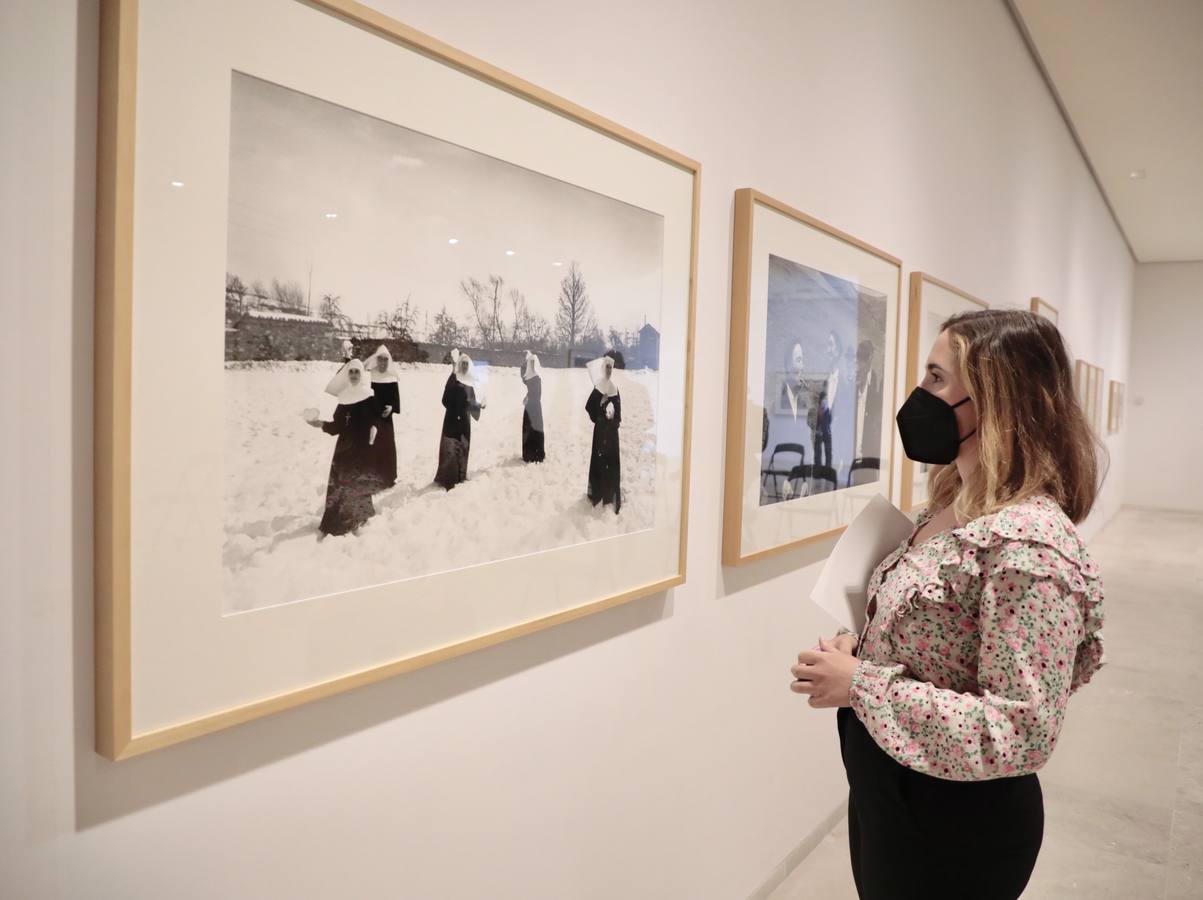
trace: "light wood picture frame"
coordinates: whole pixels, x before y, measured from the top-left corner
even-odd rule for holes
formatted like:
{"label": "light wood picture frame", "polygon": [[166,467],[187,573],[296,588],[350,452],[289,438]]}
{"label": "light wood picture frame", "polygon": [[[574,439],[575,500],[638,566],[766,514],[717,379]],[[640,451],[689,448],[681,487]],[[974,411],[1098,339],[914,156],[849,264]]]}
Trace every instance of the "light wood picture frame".
{"label": "light wood picture frame", "polygon": [[1108,397],[1108,434],[1118,433],[1122,428],[1123,420],[1125,393],[1125,383],[1110,379]]}
{"label": "light wood picture frame", "polygon": [[[939,332],[940,325],[952,315],[990,308],[987,302],[929,274],[917,271],[911,273],[909,278],[908,335],[905,377],[902,397],[909,396],[924,378],[927,356]],[[925,464],[916,463],[903,455],[902,459],[901,508],[907,512],[915,511],[927,503],[927,473],[930,467]]]}
{"label": "light wood picture frame", "polygon": [[[353,0],[218,0],[194,5],[145,0],[102,0],[96,260],[95,497],[96,752],[112,760],[125,759],[535,632],[683,584],[686,567],[700,164],[683,155]],[[228,331],[209,299],[229,269],[228,199],[233,196],[233,107],[244,74],[330,115],[358,115],[366,128],[398,128],[445,147],[448,157],[481,159],[584,195],[612,212],[658,219],[659,306],[654,363],[613,375],[622,393],[643,378],[659,386],[651,420],[636,422],[623,450],[650,446],[650,490],[624,484],[626,503],[590,508],[606,535],[392,582],[375,577],[369,584],[247,611],[223,609],[223,476],[231,458],[220,437],[228,416],[226,372],[217,360]],[[164,408],[159,378],[167,345],[187,339],[190,365],[172,368],[192,413]],[[639,506],[644,501],[651,525],[628,531],[608,525]],[[494,385],[528,372],[522,359],[492,365]],[[402,171],[429,163],[400,153],[380,158],[382,167]],[[565,367],[564,378],[588,392],[590,373]],[[306,536],[314,532],[322,498],[311,490],[313,513],[302,524]],[[316,552],[359,537],[354,532],[312,546]],[[583,455],[578,486],[585,509],[587,455]],[[423,465],[435,472],[434,447],[422,447]],[[271,363],[282,372],[311,363]],[[169,271],[176,272],[176,290],[164,289]],[[286,312],[289,323],[316,318]],[[571,407],[585,417],[583,394]],[[314,393],[341,364],[335,360]]]}
{"label": "light wood picture frame", "polygon": [[1055,325],[1059,325],[1059,312],[1057,308],[1043,300],[1042,298],[1033,296],[1030,301],[1030,311],[1047,319]]}
{"label": "light wood picture frame", "polygon": [[723,563],[733,567],[838,535],[874,495],[892,497],[894,420],[902,264],[899,259],[755,189],[743,188],[735,194],[723,546]]}
{"label": "light wood picture frame", "polygon": [[1092,429],[1097,433],[1102,433],[1103,423],[1102,394],[1104,369],[1081,359],[1075,360],[1074,383],[1078,401]]}

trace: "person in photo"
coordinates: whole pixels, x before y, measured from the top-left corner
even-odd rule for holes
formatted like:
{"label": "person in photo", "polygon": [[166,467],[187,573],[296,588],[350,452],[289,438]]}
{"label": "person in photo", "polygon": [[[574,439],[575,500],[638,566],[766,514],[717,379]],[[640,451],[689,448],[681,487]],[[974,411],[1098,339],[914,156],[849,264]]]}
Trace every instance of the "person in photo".
{"label": "person in photo", "polygon": [[522,376],[527,392],[523,399],[522,438],[522,457],[524,462],[543,462],[545,458],[544,424],[541,398],[542,392],[541,368],[537,355],[527,351],[523,367]]}
{"label": "person in photo", "polygon": [[453,369],[445,385],[442,400],[445,411],[440,443],[438,465],[435,478],[436,483],[449,490],[466,480],[471,437],[471,420],[478,420],[485,404],[477,402],[473,372],[472,361],[466,353],[453,350],[451,354]]}
{"label": "person in photo", "polygon": [[856,359],[857,366],[856,387],[856,411],[853,459],[880,458],[881,440],[881,424],[883,393],[882,376],[874,365],[875,349],[871,340],[864,340],[859,344]]}
{"label": "person in photo", "polygon": [[379,410],[378,435],[372,446],[372,467],[379,483],[379,490],[395,486],[397,478],[397,449],[393,417],[399,413],[400,402],[397,370],[387,346],[381,344],[368,362],[372,390]]}
{"label": "person in photo", "polygon": [[[786,344],[781,392],[778,405],[780,412],[774,438],[774,446],[790,443],[806,447],[805,435],[808,431],[813,433],[816,406],[813,394],[809,395],[805,379],[805,357],[800,339],[794,339]],[[795,479],[787,476],[782,479],[779,474],[772,474],[773,484],[779,495],[779,499],[792,499],[796,491]],[[801,471],[804,463],[803,458],[795,471]]]}
{"label": "person in photo", "polygon": [[830,467],[834,465],[832,455],[832,440],[833,412],[840,390],[840,359],[843,351],[842,342],[837,332],[833,330],[828,334],[827,347],[828,364],[826,377],[820,389],[815,411],[813,429],[813,459],[815,467],[825,466]]}
{"label": "person in photo", "polygon": [[594,426],[593,431],[587,494],[593,505],[612,504],[616,514],[620,512],[621,502],[619,429],[621,422],[621,398],[613,380],[614,359],[609,356],[603,356],[590,362],[587,368],[595,386],[586,403],[586,410]]}
{"label": "person in photo", "polygon": [[337,372],[326,388],[326,392],[336,397],[338,402],[330,421],[321,421],[314,410],[307,420],[310,425],[337,437],[330,467],[324,513],[319,525],[321,536],[354,533],[376,513],[371,497],[376,483],[372,465],[372,445],[376,437],[380,418],[375,398],[362,362],[353,358]]}

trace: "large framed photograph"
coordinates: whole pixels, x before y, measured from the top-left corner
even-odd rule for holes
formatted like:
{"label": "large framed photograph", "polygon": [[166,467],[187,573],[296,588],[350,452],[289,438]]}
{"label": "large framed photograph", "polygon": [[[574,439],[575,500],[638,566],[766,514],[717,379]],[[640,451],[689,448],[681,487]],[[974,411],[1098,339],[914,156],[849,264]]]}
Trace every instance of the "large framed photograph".
{"label": "large framed photograph", "polygon": [[680,584],[684,578],[699,164],[679,154],[350,0],[103,1],[96,383],[97,749],[117,760],[528,633]]}
{"label": "large framed photograph", "polygon": [[[953,315],[988,308],[987,302],[924,272],[911,272],[909,284],[909,313],[905,395],[909,395],[923,380],[926,373],[927,357],[945,321]],[[928,476],[931,466],[925,463],[917,463],[904,456],[902,460],[901,509],[909,512],[926,505],[928,497]]]}
{"label": "large framed photograph", "polygon": [[723,552],[724,563],[736,565],[839,533],[876,493],[890,498],[901,261],[865,243],[753,189],[740,189],[735,196],[734,239]]}

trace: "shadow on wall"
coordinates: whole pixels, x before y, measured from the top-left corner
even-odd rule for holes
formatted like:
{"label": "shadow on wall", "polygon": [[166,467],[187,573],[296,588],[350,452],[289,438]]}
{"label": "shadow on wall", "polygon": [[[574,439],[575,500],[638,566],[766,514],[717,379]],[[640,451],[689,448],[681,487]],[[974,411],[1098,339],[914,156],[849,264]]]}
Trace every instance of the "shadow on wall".
{"label": "shadow on wall", "polygon": [[[86,829],[243,774],[435,704],[670,617],[673,609],[668,594],[661,593],[407,674],[118,763],[108,761],[94,752],[91,652],[78,653],[75,686],[76,757],[75,806],[77,831]],[[90,584],[77,585],[75,604],[76,635],[90,639],[92,616]],[[90,533],[76,550],[76,563],[84,572],[91,555]]]}

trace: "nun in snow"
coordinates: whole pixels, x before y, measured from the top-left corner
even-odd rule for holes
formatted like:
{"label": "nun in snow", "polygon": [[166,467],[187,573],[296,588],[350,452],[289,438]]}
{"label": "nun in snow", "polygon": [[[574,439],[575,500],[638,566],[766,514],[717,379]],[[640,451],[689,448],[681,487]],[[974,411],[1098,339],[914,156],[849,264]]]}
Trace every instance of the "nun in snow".
{"label": "nun in snow", "polygon": [[306,418],[309,424],[337,437],[330,469],[324,514],[318,527],[322,535],[340,535],[355,531],[376,513],[371,499],[376,482],[372,467],[372,447],[380,418],[378,407],[363,365],[358,359],[352,359],[335,374],[325,391],[336,397],[338,404],[330,421],[321,421],[313,409]]}
{"label": "nun in snow", "polygon": [[469,356],[453,349],[451,353],[453,369],[445,385],[442,401],[445,411],[440,443],[438,466],[435,478],[436,483],[448,490],[466,480],[471,436],[471,421],[478,418],[485,404],[477,402],[472,364]]}
{"label": "nun in snow", "polygon": [[621,399],[612,379],[614,362],[611,356],[603,356],[586,364],[594,386],[586,404],[586,410],[594,426],[588,480],[588,496],[593,505],[612,504],[616,514],[621,509],[619,428],[621,421]]}
{"label": "nun in snow", "polygon": [[522,457],[524,462],[543,462],[545,458],[544,427],[541,399],[542,384],[540,363],[536,355],[528,351],[522,371],[522,376],[527,392],[523,400],[524,411],[522,421]]}
{"label": "nun in snow", "polygon": [[372,467],[378,482],[378,490],[395,486],[397,475],[397,450],[393,417],[399,413],[399,387],[397,369],[386,346],[382,344],[368,362],[372,391],[376,399],[380,420],[377,424],[378,430],[377,438],[372,446]]}

